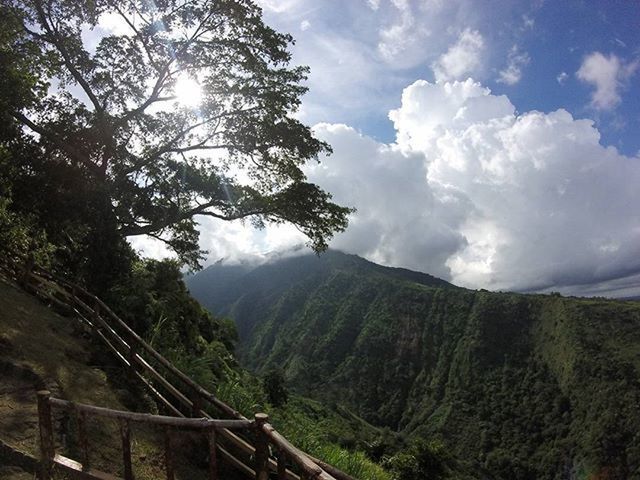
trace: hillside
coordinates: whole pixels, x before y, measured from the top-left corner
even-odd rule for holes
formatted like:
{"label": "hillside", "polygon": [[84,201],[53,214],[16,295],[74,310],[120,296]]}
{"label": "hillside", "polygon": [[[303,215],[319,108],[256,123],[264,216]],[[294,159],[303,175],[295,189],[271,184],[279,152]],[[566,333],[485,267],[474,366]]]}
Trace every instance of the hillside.
{"label": "hillside", "polygon": [[[36,391],[46,389],[55,397],[96,406],[149,413],[171,413],[154,402],[148,391],[117,363],[113,355],[90,329],[77,318],[59,315],[0,273],[0,370],[2,377],[0,388],[0,478],[32,478],[38,456],[38,417],[36,405]],[[286,438],[300,448],[345,469],[356,478],[375,480],[388,480],[391,476],[354,447],[356,440],[361,444],[371,441],[379,435],[378,429],[364,422],[349,412],[329,408],[317,402],[295,395],[276,405],[272,404],[268,391],[259,379],[236,367],[227,367],[227,374],[210,386],[218,396],[250,417],[257,412],[265,412]],[[133,467],[137,479],[164,478],[165,460],[163,430],[136,422],[133,431]],[[116,421],[91,417],[87,429],[92,468],[122,475],[119,426]],[[172,440],[175,474],[178,479],[208,478],[207,449],[202,446],[201,435],[183,432]],[[58,453],[77,459],[80,453],[76,414],[54,409],[54,435]],[[176,359],[187,372],[207,379],[215,375],[216,365],[210,363],[197,352],[186,352],[199,355],[200,365],[196,370],[180,356]],[[245,478],[223,461],[219,467],[224,479]],[[161,326],[171,335],[172,331],[166,317],[160,317]],[[218,350],[220,363],[227,361],[228,350]],[[167,296],[158,295],[155,299],[168,308]],[[125,298],[130,304],[139,291]],[[178,321],[185,323],[185,317],[180,317]]]}
{"label": "hillside", "polygon": [[381,267],[355,257],[332,252],[325,256],[292,258],[250,269],[246,267],[232,271],[218,264],[187,280],[191,292],[215,313],[228,315],[237,321],[240,336],[239,355],[246,366],[259,372],[273,365],[283,368],[290,386],[317,399],[341,404],[372,423],[418,437],[442,439],[454,455],[475,469],[478,478],[520,479],[547,478],[640,478],[640,307],[637,303],[465,290],[423,274]]}
{"label": "hillside", "polygon": [[[427,286],[455,287],[447,282],[430,275],[405,269],[380,266],[354,255],[348,255],[335,251],[328,251],[320,256],[304,255],[280,259],[274,263],[269,262],[256,268],[250,264],[227,264],[219,262],[192,276],[188,276],[185,280],[191,294],[208,310],[222,314],[229,314],[231,308],[241,307],[240,297],[250,298],[252,302],[261,302],[261,307],[270,308],[274,299],[281,297],[293,289],[304,290],[325,281],[339,271],[345,271],[370,278],[403,280]],[[252,326],[263,319],[262,312],[256,311],[233,315],[242,344],[253,329]]]}
{"label": "hillside", "polygon": [[[58,315],[0,275],[0,369],[2,381],[0,387],[0,463],[0,478],[33,478],[30,474],[25,473],[21,477],[14,458],[7,456],[9,448],[38,458],[38,422],[35,392],[42,389],[49,389],[54,396],[78,402],[118,409],[145,406],[145,396],[132,386],[122,382],[114,365],[90,339],[77,320]],[[104,471],[122,473],[118,426],[112,422],[94,421],[89,431],[93,466]],[[142,479],[161,478],[164,473],[162,441],[155,433],[136,429],[133,460],[137,478]],[[59,451],[68,455],[74,452],[76,435],[70,419],[59,412],[54,411],[55,428]],[[179,478],[205,478],[205,472],[196,470],[188,464],[180,463],[177,474]]]}

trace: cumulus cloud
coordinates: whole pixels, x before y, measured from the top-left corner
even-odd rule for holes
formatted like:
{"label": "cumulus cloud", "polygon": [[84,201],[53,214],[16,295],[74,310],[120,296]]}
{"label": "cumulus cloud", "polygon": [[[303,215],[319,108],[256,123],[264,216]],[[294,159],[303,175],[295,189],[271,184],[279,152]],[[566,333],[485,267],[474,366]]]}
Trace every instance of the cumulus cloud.
{"label": "cumulus cloud", "polygon": [[359,208],[348,231],[335,238],[334,247],[361,254],[377,262],[423,270],[471,287],[524,290],[605,282],[640,273],[640,215],[637,185],[640,180],[640,159],[622,156],[613,148],[599,145],[600,134],[590,120],[577,120],[564,110],[547,113],[533,111],[518,115],[507,97],[495,95],[470,79],[464,82],[440,83],[416,82],[404,90],[401,107],[390,114],[398,132],[397,143],[385,146],[343,125],[318,125],[317,134],[333,144],[335,154],[309,171],[311,179],[333,192],[337,200]]}
{"label": "cumulus cloud", "polygon": [[[460,225],[455,222],[456,214],[461,222],[469,205],[454,192],[445,187],[434,191],[427,182],[427,166],[421,153],[403,152],[399,145],[385,145],[360,134],[350,127],[343,125],[320,124],[315,127],[316,135],[332,144],[335,154],[309,169],[308,173],[311,180],[318,183],[332,192],[337,202],[358,207],[358,212],[352,217],[349,228],[332,242],[332,247],[359,254],[377,262],[390,265],[416,265],[416,260],[420,261],[420,268],[444,277],[449,276],[448,268],[445,264],[448,257],[464,246],[465,239],[458,231]],[[447,218],[447,222],[442,221],[443,216]]]}
{"label": "cumulus cloud", "polygon": [[580,68],[576,74],[579,79],[595,87],[591,97],[591,105],[598,110],[611,110],[617,106],[621,100],[620,91],[625,85],[628,80],[635,72],[639,65],[638,60],[627,64],[614,54],[609,55],[608,57],[599,52],[593,52],[585,57]]}
{"label": "cumulus cloud", "polygon": [[522,79],[522,69],[531,62],[529,55],[525,52],[521,52],[515,44],[509,52],[507,60],[507,66],[499,72],[497,82],[512,86],[516,84]]}
{"label": "cumulus cloud", "polygon": [[485,48],[485,43],[483,37],[477,30],[465,29],[459,36],[455,44],[451,45],[447,51],[442,55],[431,65],[437,81],[446,81],[460,79],[476,72],[482,64],[482,58]]}

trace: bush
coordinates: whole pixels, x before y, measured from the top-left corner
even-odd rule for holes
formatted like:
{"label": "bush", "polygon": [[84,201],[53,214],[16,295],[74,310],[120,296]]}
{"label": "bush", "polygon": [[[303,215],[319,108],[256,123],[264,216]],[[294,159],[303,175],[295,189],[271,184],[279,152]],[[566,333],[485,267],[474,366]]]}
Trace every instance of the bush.
{"label": "bush", "polygon": [[270,403],[274,406],[277,407],[284,405],[288,400],[288,392],[285,386],[284,376],[280,370],[272,368],[263,376],[263,387]]}
{"label": "bush", "polygon": [[396,454],[385,461],[385,467],[389,469],[392,473],[394,480],[432,480],[444,478],[446,462],[448,457],[444,445],[438,441],[428,441],[420,439],[416,441],[407,449]]}

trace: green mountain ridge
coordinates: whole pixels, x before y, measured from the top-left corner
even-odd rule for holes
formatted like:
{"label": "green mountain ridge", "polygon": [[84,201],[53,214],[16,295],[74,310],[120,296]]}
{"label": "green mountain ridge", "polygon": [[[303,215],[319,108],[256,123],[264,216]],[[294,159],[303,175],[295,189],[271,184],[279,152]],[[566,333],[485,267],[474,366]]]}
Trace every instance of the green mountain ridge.
{"label": "green mountain ridge", "polygon": [[410,436],[442,439],[454,456],[478,472],[477,478],[525,479],[555,478],[640,478],[640,305],[633,302],[566,298],[555,295],[529,295],[467,290],[424,274],[379,266],[354,256],[333,252],[317,257],[299,256],[252,268],[214,266],[186,280],[191,292],[206,308],[235,319],[240,337],[238,353],[242,363],[259,373],[275,365],[283,370],[291,388],[322,401],[340,404],[375,425],[387,427]]}

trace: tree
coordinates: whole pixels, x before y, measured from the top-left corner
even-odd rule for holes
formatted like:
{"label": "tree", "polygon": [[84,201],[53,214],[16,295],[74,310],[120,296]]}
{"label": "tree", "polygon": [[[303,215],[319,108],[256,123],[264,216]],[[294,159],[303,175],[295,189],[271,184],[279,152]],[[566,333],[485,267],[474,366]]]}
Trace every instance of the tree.
{"label": "tree", "polygon": [[263,376],[263,388],[271,404],[276,407],[284,406],[288,400],[288,392],[285,386],[285,381],[283,373],[278,369],[272,368]]}
{"label": "tree", "polygon": [[428,442],[423,439],[417,439],[405,450],[397,453],[393,456],[386,460],[385,465],[393,475],[394,480],[410,480],[433,479],[444,478],[446,470],[446,464],[448,461],[448,456],[444,445],[438,441],[432,441]]}
{"label": "tree", "polygon": [[[87,3],[73,0],[2,0],[3,31],[0,56],[3,67],[0,84],[12,86],[1,94],[2,114],[31,135],[49,163],[67,166],[82,178],[87,223],[86,241],[95,252],[108,252],[110,245],[128,236],[149,235],[165,242],[190,266],[196,266],[202,253],[198,248],[197,216],[207,216],[225,220],[248,219],[259,228],[268,223],[290,222],[307,235],[314,250],[323,251],[334,232],[345,230],[350,209],[334,204],[329,193],[308,182],[300,167],[323,153],[330,153],[330,146],[314,137],[310,129],[291,116],[299,107],[308,68],[290,67],[292,36],[278,33],[263,23],[261,9],[249,0],[95,0]],[[177,94],[183,84],[202,91],[201,99],[195,108]],[[106,34],[101,26],[106,19],[121,26],[122,34]],[[84,39],[91,31],[98,41],[92,48]],[[17,91],[21,102],[10,101]],[[60,89],[46,88],[57,83]]]}

